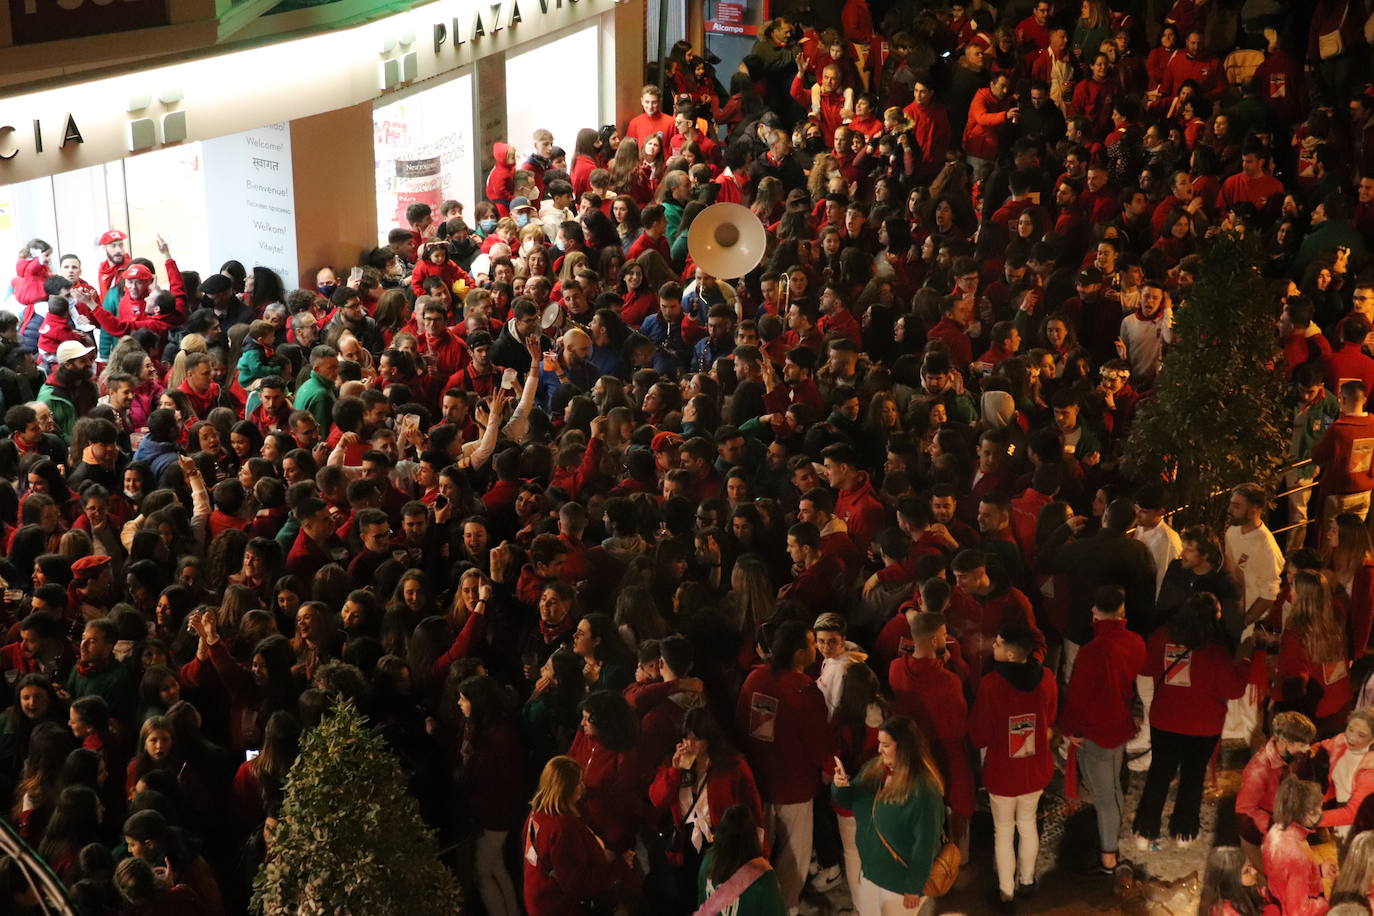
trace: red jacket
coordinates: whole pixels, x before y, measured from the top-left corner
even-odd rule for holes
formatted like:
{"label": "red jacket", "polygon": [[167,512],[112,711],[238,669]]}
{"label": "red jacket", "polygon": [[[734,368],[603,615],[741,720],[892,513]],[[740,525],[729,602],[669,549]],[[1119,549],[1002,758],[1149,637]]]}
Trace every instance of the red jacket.
{"label": "red jacket", "polygon": [[834,515],[844,521],[850,537],[861,553],[865,553],[873,539],[887,523],[887,510],[875,492],[866,472],[860,472],[854,486],[837,493]]}
{"label": "red jacket", "polygon": [[437,339],[431,340],[426,332],[417,335],[419,352],[426,355],[432,353],[435,359],[434,377],[447,379],[466,366],[470,360],[469,348],[465,340],[450,329],[446,329]]}
{"label": "red jacket", "polygon": [[530,916],[583,916],[586,911],[582,900],[606,895],[628,871],[623,861],[609,853],[586,822],[579,816],[531,813],[525,823],[522,838],[525,907]]}
{"label": "red jacket", "polygon": [[1298,824],[1291,824],[1284,828],[1272,827],[1266,835],[1262,848],[1264,870],[1268,883],[1268,890],[1278,903],[1282,916],[1322,916],[1329,908],[1321,872],[1321,865],[1308,841],[1311,830]]}
{"label": "red jacket", "polygon": [[416,263],[412,273],[412,289],[416,296],[425,295],[424,281],[433,276],[441,277],[451,292],[455,283],[462,279],[467,285],[472,285],[471,276],[457,264],[449,260],[436,264],[427,258],[422,258]]}
{"label": "red jacket", "polygon": [[1322,468],[1321,487],[1323,493],[1334,495],[1366,492],[1374,488],[1374,414],[1361,416],[1342,415],[1331,424],[1312,450],[1312,461]]}
{"label": "red jacket", "polygon": [[[730,757],[723,760],[713,760],[706,777],[705,790],[711,828],[715,828],[726,810],[736,804],[743,804],[752,812],[758,823],[763,823],[762,801],[750,767],[742,757]],[[650,802],[656,810],[669,812],[675,825],[684,823],[679,793],[681,788],[684,771],[668,762],[660,766],[649,790]]]}
{"label": "red jacket", "polygon": [[995,97],[991,89],[984,87],[976,92],[971,103],[962,139],[965,154],[984,159],[996,159],[1002,148],[1003,137],[1008,121],[1008,112],[1015,102],[1008,94],[1001,99]]}
{"label": "red jacket", "polygon": [[824,777],[828,779],[833,770],[833,737],[828,725],[828,714],[824,699],[814,681],[804,673],[792,671],[775,672],[768,665],[759,665],[750,672],[739,694],[736,710],[738,733],[744,737],[744,749],[755,774],[762,799],[773,804],[794,804],[812,800]]}
{"label": "red jacket", "polygon": [[1239,202],[1249,202],[1263,212],[1275,198],[1281,198],[1285,192],[1284,185],[1271,175],[1264,174],[1253,180],[1242,173],[1238,173],[1226,179],[1221,188],[1221,201],[1229,207]]}
{"label": "red jacket", "polygon": [[1103,135],[1111,121],[1111,112],[1113,100],[1113,88],[1107,81],[1099,82],[1090,78],[1081,80],[1075,84],[1071,99],[1067,106],[1068,117],[1082,117],[1088,119],[1097,135]]}
{"label": "red jacket", "polygon": [[1060,725],[1064,734],[1083,737],[1104,748],[1114,748],[1127,742],[1137,732],[1132,710],[1135,693],[1135,679],[1146,666],[1146,646],[1141,636],[1128,630],[1124,620],[1094,620],[1094,637],[1081,648],[1074,666]]}
{"label": "red jacket", "polygon": [[1165,68],[1163,80],[1160,89],[1162,96],[1170,98],[1178,95],[1183,83],[1190,79],[1196,81],[1203,94],[1213,99],[1220,98],[1225,87],[1222,77],[1222,67],[1216,58],[1194,58],[1185,52],[1173,55]]}
{"label": "red jacket", "polygon": [[1313,359],[1324,359],[1331,354],[1331,347],[1325,336],[1319,333],[1309,336],[1300,331],[1296,331],[1283,341],[1283,353],[1290,379],[1296,368]]}
{"label": "red jacket", "polygon": [[1001,796],[1017,796],[1045,789],[1053,774],[1053,755],[1049,745],[1049,734],[1056,717],[1058,693],[1054,676],[1035,660],[1020,664],[1000,662],[980,682],[970,722],[970,736],[975,747],[987,749],[983,764],[984,784],[989,793]]}
{"label": "red jacket", "polygon": [[618,852],[633,847],[643,819],[642,805],[648,774],[638,747],[623,751],[612,751],[579,729],[567,754],[582,766],[585,794],[580,804],[581,812],[587,823],[610,848]]}
{"label": "red jacket", "polygon": [[1341,380],[1348,379],[1357,379],[1365,383],[1367,390],[1374,390],[1374,359],[1364,354],[1360,342],[1346,342],[1338,349],[1324,357],[1322,361],[1326,376],[1327,391],[1338,392]]}
{"label": "red jacket", "polygon": [[964,327],[956,321],[945,315],[927,334],[928,340],[939,340],[945,343],[954,367],[961,372],[965,371],[972,360],[972,343]]}
{"label": "red jacket", "polygon": [[828,338],[833,334],[848,339],[858,345],[862,344],[862,329],[859,322],[847,307],[842,306],[832,315],[823,315],[817,323],[818,330]]}
{"label": "red jacket", "polygon": [[913,131],[921,153],[921,167],[917,177],[927,179],[933,178],[944,165],[945,155],[951,143],[952,129],[947,111],[944,106],[934,102],[924,108],[914,101],[902,111],[913,123]]}
{"label": "red jacket", "polygon": [[1316,718],[1323,719],[1349,708],[1354,696],[1348,663],[1344,655],[1335,662],[1319,663],[1312,660],[1299,633],[1291,628],[1285,628],[1282,635],[1277,664],[1277,678],[1273,693],[1275,700],[1291,699],[1294,692],[1299,697],[1316,682],[1320,695],[1314,714]]}
{"label": "red jacket", "polygon": [[[1367,753],[1357,766],[1352,778],[1351,795],[1345,804],[1338,807],[1328,807],[1323,812],[1320,826],[1327,827],[1353,824],[1364,800],[1374,792],[1374,757]],[[1324,748],[1328,755],[1330,770],[1333,774],[1337,765],[1348,750],[1344,733],[1318,743],[1320,748]],[[1331,777],[1328,781],[1324,802],[1330,806],[1336,802],[1335,780]]]}
{"label": "red jacket", "polygon": [[12,283],[15,299],[25,306],[29,306],[47,299],[47,295],[44,286],[46,280],[51,274],[49,267],[42,261],[36,258],[22,258],[17,261],[14,279]]}
{"label": "red jacket", "polygon": [[[945,779],[946,797],[954,813],[968,815],[974,811],[974,779],[968,751],[968,709],[960,677],[936,659],[904,655],[892,661],[887,672],[893,699],[893,712],[911,717],[927,737]],[[905,623],[905,614],[899,616]]]}
{"label": "red jacket", "polygon": [[44,317],[39,330],[38,349],[41,354],[54,356],[60,344],[67,341],[74,341],[90,347],[93,343],[88,335],[77,330],[69,317],[59,317],[50,313]]}
{"label": "red jacket", "polygon": [[1026,596],[1017,588],[994,581],[993,589],[986,596],[975,596],[956,586],[952,591],[950,603],[946,611],[950,633],[958,639],[963,655],[975,677],[981,676],[991,654],[992,644],[1001,626],[1007,622],[1020,622],[1035,628],[1036,624],[1033,608]]}
{"label": "red jacket", "polygon": [[[1156,689],[1150,712],[1150,724],[1154,727],[1184,735],[1209,736],[1222,734],[1228,701],[1241,697],[1248,682],[1252,662],[1234,662],[1224,646],[1209,644],[1191,652],[1171,642],[1167,627],[1160,627],[1149,639],[1145,675],[1156,679]],[[1260,652],[1254,657],[1263,665],[1264,653]]]}
{"label": "red jacket", "polygon": [[1291,771],[1290,764],[1281,758],[1273,738],[1246,764],[1242,774],[1241,785],[1235,800],[1235,811],[1242,838],[1259,846],[1272,823],[1274,801],[1278,785]]}
{"label": "red jacket", "polygon": [[574,193],[579,198],[585,192],[591,190],[590,175],[598,166],[594,158],[583,154],[578,154],[574,161],[570,175],[570,179]]}

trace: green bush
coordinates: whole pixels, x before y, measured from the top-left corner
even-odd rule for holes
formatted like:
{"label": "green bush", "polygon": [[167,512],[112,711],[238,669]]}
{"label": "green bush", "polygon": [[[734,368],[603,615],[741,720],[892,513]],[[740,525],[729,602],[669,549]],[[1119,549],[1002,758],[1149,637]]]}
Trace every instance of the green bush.
{"label": "green bush", "polygon": [[1260,258],[1257,243],[1227,231],[1213,239],[1203,255],[1201,272],[1184,306],[1174,311],[1174,343],[1166,353],[1153,395],[1142,400],[1125,448],[1125,470],[1142,482],[1160,480],[1172,489],[1175,505],[1182,507],[1172,521],[1175,528],[1198,522],[1221,527],[1230,489],[1249,480],[1272,488],[1291,432],[1291,418],[1284,407],[1285,384],[1275,326],[1278,310],[1272,290],[1259,273]]}
{"label": "green bush", "polygon": [[304,736],[300,755],[289,775],[280,820],[269,844],[268,855],[254,882],[253,910],[270,916],[378,916],[385,914],[452,916],[460,911],[459,894],[450,872],[438,861],[434,836],[422,823],[415,799],[407,793],[398,761],[379,737],[369,732],[365,718],[348,702],[333,710],[318,727]]}

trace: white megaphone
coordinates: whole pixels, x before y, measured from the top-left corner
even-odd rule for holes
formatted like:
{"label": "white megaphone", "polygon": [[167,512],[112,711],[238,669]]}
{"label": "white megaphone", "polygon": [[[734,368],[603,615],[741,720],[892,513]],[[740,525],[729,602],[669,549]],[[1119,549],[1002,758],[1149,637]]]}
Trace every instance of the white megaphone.
{"label": "white megaphone", "polygon": [[753,270],[763,258],[767,243],[765,228],[759,219],[750,209],[736,203],[716,203],[704,209],[693,222],[689,230],[688,249],[695,264],[714,277],[727,280],[739,278]]}

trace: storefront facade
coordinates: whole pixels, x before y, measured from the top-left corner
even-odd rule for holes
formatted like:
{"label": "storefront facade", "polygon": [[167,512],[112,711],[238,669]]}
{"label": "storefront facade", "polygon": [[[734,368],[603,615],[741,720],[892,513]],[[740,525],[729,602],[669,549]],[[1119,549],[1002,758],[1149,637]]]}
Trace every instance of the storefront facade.
{"label": "storefront facade", "polygon": [[[551,129],[569,149],[577,127],[609,122],[632,111],[634,87],[627,93],[622,83],[643,68],[643,20],[640,5],[612,0],[440,0],[431,4],[345,29],[0,99],[0,252],[15,252],[33,236],[94,262],[98,234],[111,227],[128,231],[135,254],[149,253],[159,232],[184,263],[211,270],[230,257],[274,268],[292,288],[321,264],[351,264],[361,249],[375,245],[410,200],[452,196],[470,205],[481,189],[493,139],[505,139],[527,150],[533,125]],[[532,95],[528,74],[539,74],[544,93]],[[562,123],[535,123],[545,114]]]}

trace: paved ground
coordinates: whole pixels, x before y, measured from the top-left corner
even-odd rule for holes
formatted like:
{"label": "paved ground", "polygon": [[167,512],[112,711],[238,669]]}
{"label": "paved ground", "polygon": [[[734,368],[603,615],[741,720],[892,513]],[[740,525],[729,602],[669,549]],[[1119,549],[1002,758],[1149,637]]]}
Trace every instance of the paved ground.
{"label": "paved ground", "polygon": [[[1017,913],[1041,916],[1118,916],[1195,916],[1199,884],[1208,851],[1213,845],[1234,844],[1233,805],[1241,771],[1248,752],[1243,748],[1228,748],[1222,756],[1214,778],[1210,777],[1204,800],[1201,837],[1184,849],[1168,843],[1158,852],[1138,852],[1128,833],[1146,774],[1131,772],[1126,794],[1125,830],[1120,854],[1133,865],[1137,878],[1128,886],[1117,887],[1113,878],[1084,876],[1081,871],[1097,858],[1096,822],[1089,797],[1083,796],[1077,809],[1071,812],[1063,794],[1062,777],[1058,774],[1042,799],[1039,817],[1042,841],[1039,862],[1039,885],[1033,898],[1018,902]],[[940,916],[981,916],[997,912],[994,903],[996,883],[992,849],[991,816],[984,810],[974,817],[971,860],[964,865],[957,887],[938,904]],[[823,916],[847,913],[850,903],[847,887],[823,896],[809,892],[803,911]],[[1172,797],[1164,810],[1164,825],[1172,808]]]}

